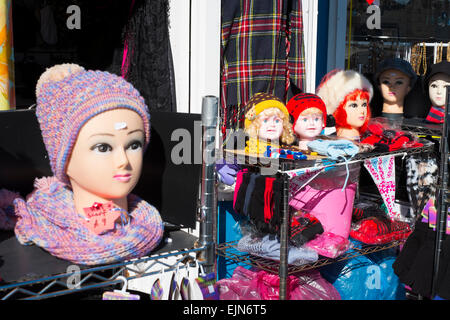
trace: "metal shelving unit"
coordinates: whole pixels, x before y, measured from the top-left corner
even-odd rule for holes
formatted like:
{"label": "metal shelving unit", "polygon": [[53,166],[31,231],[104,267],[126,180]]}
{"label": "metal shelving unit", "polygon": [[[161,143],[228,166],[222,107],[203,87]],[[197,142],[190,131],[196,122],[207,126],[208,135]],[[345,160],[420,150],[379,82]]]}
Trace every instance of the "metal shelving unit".
{"label": "metal shelving unit", "polygon": [[[389,243],[381,245],[372,245],[362,244],[361,247],[353,247],[343,254],[335,258],[329,258],[323,257],[312,263],[301,265],[302,266],[289,265],[287,273],[289,275],[299,272],[308,270],[320,267],[341,261],[347,260],[356,257],[396,247],[404,243],[404,241],[393,241]],[[263,258],[244,252],[238,250],[237,247],[238,240],[220,244],[217,250],[217,254],[229,260],[239,263],[244,263],[250,266],[254,266],[269,272],[279,272],[280,262]]]}
{"label": "metal shelving unit", "polygon": [[[283,191],[283,205],[281,210],[280,247],[280,257],[279,261],[270,261],[247,253],[243,253],[236,249],[236,242],[225,243],[218,246],[216,254],[238,263],[245,263],[249,265],[261,268],[271,272],[278,273],[280,278],[280,292],[279,296],[280,300],[286,300],[286,282],[288,274],[321,266],[382,250],[399,246],[402,242],[397,240],[382,246],[364,245],[359,248],[353,248],[335,259],[319,259],[317,262],[299,267],[292,266],[287,264],[288,243],[288,239],[290,215],[288,206],[289,194],[289,185],[290,177],[287,173],[291,170],[311,168],[312,165],[314,168],[345,165],[344,160],[336,161],[330,163],[324,162],[320,159],[306,161],[302,160],[278,159],[275,161],[269,162],[265,160],[261,161],[258,157],[244,156],[230,150],[225,150],[225,158],[230,159],[234,157],[239,157],[240,162],[244,158],[247,165],[256,167],[269,166],[277,166],[277,174],[281,176],[284,182]],[[401,149],[394,152],[376,153],[372,152],[368,153],[361,153],[354,156],[347,164],[361,162],[367,159],[377,158],[385,155],[400,156],[410,155],[420,153],[428,153],[433,151],[434,144],[427,140],[419,140],[425,145],[415,148]]]}
{"label": "metal shelving unit", "polygon": [[[189,255],[193,260],[196,257],[192,255],[206,249],[203,247],[199,248],[180,250],[160,254],[108,265],[77,270],[71,272],[58,274],[32,280],[18,282],[4,285],[0,285],[0,300],[16,299],[25,300],[40,300],[85,291],[113,286],[123,282],[116,277],[127,275],[127,271],[136,271],[136,264],[152,262],[156,265],[162,266],[159,270],[150,272],[144,271],[137,276],[125,277],[129,280],[152,275],[160,272],[160,270],[168,271],[175,270],[182,267],[183,262]],[[163,260],[173,256],[179,257],[178,263],[170,265]]]}

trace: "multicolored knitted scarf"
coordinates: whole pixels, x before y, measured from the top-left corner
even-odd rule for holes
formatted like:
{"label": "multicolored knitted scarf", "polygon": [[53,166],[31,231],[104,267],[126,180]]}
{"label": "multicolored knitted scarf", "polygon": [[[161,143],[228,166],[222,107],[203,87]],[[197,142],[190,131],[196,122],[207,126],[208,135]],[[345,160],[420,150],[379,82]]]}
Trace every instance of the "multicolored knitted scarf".
{"label": "multicolored knitted scarf", "polygon": [[126,224],[116,223],[114,230],[98,235],[89,230],[85,222],[85,217],[76,212],[74,204],[72,191],[54,177],[46,177],[35,180],[35,190],[27,197],[26,201],[20,198],[14,200],[15,211],[17,216],[17,222],[15,228],[16,237],[21,244],[28,245],[35,244],[57,257],[77,264],[88,265],[99,265],[144,256],[157,246],[162,238],[163,228],[162,220],[158,211],[145,201],[132,194],[128,195],[128,200],[130,221]]}

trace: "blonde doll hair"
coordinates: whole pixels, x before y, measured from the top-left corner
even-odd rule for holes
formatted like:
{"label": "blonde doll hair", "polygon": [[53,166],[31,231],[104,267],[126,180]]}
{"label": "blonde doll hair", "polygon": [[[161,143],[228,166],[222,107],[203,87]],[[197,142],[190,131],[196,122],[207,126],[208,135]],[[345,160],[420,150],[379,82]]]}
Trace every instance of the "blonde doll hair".
{"label": "blonde doll hair", "polygon": [[280,109],[276,108],[268,108],[259,113],[255,119],[251,122],[245,130],[251,138],[258,138],[259,129],[261,125],[261,120],[263,116],[271,116],[276,115],[282,119],[283,129],[282,133],[280,137],[280,141],[286,144],[292,144],[295,140],[293,132],[292,125],[289,120],[289,119]]}

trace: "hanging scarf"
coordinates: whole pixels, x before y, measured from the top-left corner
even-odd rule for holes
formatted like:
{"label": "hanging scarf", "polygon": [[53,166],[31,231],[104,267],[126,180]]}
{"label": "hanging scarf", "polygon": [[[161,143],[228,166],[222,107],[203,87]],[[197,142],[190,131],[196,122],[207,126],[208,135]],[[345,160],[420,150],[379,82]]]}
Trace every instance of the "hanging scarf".
{"label": "hanging scarf", "polygon": [[101,235],[94,234],[87,226],[85,217],[76,212],[74,204],[72,191],[54,177],[44,177],[35,181],[35,190],[28,196],[26,201],[19,199],[13,200],[17,217],[17,222],[15,228],[16,237],[21,244],[28,245],[35,244],[57,257],[77,264],[90,265],[105,264],[127,259],[138,258],[148,253],[158,245],[162,237],[163,231],[162,221],[158,211],[152,206],[132,193],[128,197],[129,212],[130,220],[124,224],[120,222],[116,223],[114,229]]}
{"label": "hanging scarf", "polygon": [[370,159],[365,160],[364,165],[372,177],[380,193],[388,211],[388,214],[391,219],[396,220],[401,219],[400,213],[397,209],[395,202],[395,192],[396,188],[395,181],[395,156],[384,156],[381,157]]}
{"label": "hanging scarf", "polygon": [[433,123],[442,123],[444,122],[445,112],[445,107],[431,106],[429,113],[426,118],[426,121]]}

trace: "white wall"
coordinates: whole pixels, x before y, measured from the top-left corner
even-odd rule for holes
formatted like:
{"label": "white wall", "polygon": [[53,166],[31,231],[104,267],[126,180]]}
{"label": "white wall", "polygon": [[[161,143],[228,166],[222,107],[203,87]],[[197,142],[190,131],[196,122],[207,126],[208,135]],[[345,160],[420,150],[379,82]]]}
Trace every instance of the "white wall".
{"label": "white wall", "polygon": [[304,30],[303,34],[304,38],[305,52],[305,85],[304,92],[313,93],[315,92],[316,74],[316,63],[317,41],[317,30],[318,8],[318,0],[302,0],[303,22]]}
{"label": "white wall", "polygon": [[177,112],[201,113],[201,107],[202,97],[208,95],[219,96],[220,84],[220,46],[221,0],[170,0],[170,35],[176,84]]}

